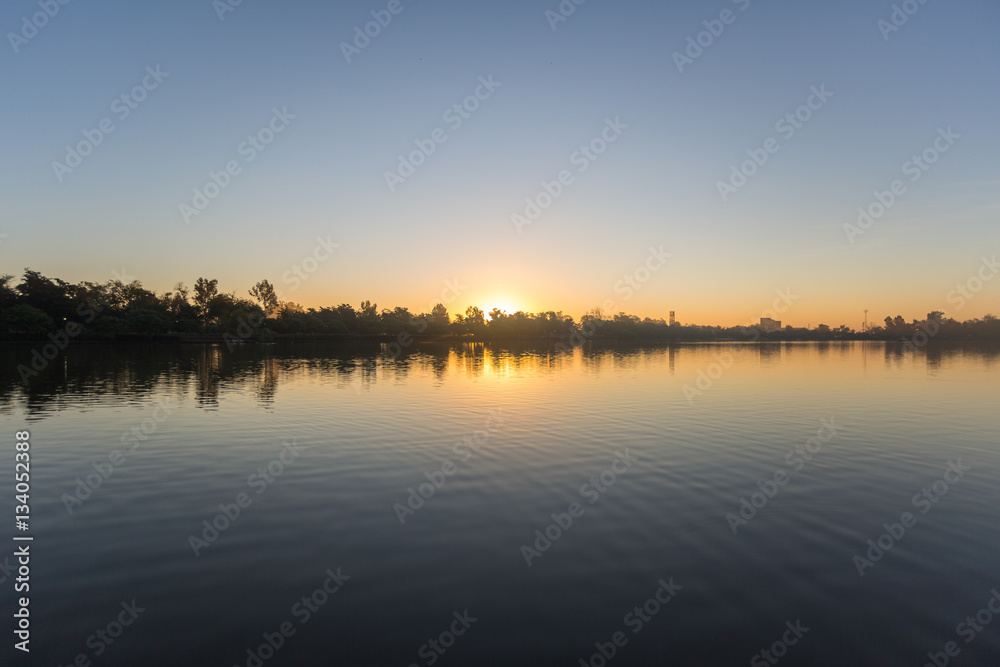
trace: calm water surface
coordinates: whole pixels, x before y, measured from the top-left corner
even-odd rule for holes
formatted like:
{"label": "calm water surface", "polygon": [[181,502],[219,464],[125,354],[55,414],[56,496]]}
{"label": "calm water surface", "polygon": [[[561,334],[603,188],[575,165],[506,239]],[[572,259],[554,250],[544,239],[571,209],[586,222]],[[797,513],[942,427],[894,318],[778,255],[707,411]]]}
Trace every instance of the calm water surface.
{"label": "calm water surface", "polygon": [[[3,584],[4,664],[69,665],[82,653],[92,665],[765,665],[922,665],[952,641],[959,652],[949,665],[1000,665],[1000,614],[981,612],[1000,587],[999,351],[958,345],[907,352],[892,344],[807,344],[581,349],[564,353],[473,346],[418,346],[399,360],[378,359],[376,350],[316,344],[224,348],[75,345],[25,388],[14,369],[31,361],[31,348],[6,344],[0,352],[0,434],[11,453],[16,429],[32,433],[31,661],[11,649],[11,574]],[[8,474],[0,498],[11,509],[14,487]]]}

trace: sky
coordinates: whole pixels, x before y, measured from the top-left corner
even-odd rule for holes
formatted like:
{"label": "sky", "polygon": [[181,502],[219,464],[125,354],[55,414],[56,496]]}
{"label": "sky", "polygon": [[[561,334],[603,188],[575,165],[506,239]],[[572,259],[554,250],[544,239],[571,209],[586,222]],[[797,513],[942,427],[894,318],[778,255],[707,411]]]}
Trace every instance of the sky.
{"label": "sky", "polygon": [[102,3],[8,0],[1,24],[0,69],[4,158],[0,163],[0,273],[19,275],[27,268],[72,282],[135,279],[159,293],[204,276],[242,297],[261,278],[273,282],[281,298],[311,308],[362,301],[425,312],[440,301],[454,314],[473,304],[488,310],[562,311],[576,318],[593,308],[689,323],[735,325],[774,315],[786,324],[860,327],[864,316],[921,318],[934,309],[960,320],[1000,313],[1000,282],[990,261],[1000,250],[1000,123],[1000,6],[992,0],[819,1],[739,0],[688,2],[382,0],[338,3],[213,0]]}

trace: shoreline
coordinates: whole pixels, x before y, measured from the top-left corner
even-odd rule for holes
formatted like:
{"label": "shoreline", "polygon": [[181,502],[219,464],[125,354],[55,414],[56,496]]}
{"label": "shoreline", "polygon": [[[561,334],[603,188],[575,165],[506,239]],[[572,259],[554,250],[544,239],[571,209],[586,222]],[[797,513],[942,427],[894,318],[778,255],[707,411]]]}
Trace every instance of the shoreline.
{"label": "shoreline", "polygon": [[[129,343],[162,344],[220,344],[228,346],[245,345],[262,345],[291,342],[327,342],[388,344],[398,341],[400,334],[334,334],[324,333],[268,334],[239,339],[227,333],[191,334],[80,333],[72,338],[72,342],[116,344]],[[873,342],[913,344],[912,339],[862,336],[810,337],[780,335],[762,335],[756,339],[708,338],[612,337],[608,336],[587,338],[583,343],[600,344],[639,344],[662,345],[712,344],[763,344],[825,342],[829,343],[860,342]],[[579,343],[570,345],[567,336],[535,336],[421,335],[405,333],[411,344],[454,344],[458,343],[499,344],[560,345],[567,347],[580,347]],[[0,334],[0,343],[21,343],[56,342],[47,334]],[[987,336],[981,337],[931,337],[926,343],[1000,343],[998,339]]]}

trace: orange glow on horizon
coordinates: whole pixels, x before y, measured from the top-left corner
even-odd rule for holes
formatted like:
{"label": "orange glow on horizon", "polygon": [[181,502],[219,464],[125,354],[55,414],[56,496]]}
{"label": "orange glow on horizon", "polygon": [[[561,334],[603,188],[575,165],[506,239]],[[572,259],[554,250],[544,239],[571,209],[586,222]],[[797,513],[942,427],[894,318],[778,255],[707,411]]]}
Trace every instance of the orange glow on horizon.
{"label": "orange glow on horizon", "polygon": [[527,308],[519,304],[518,300],[504,296],[498,296],[484,300],[488,305],[481,308],[488,319],[491,311],[498,309],[509,315],[519,311],[530,312]]}

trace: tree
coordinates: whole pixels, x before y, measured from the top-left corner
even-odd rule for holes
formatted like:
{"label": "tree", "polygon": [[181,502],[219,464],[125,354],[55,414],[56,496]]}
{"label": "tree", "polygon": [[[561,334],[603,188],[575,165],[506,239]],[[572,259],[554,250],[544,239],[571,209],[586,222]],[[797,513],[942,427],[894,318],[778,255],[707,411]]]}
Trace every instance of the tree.
{"label": "tree", "polygon": [[482,331],[485,327],[485,313],[479,308],[474,306],[470,306],[466,308],[465,316],[466,322],[470,332],[476,333]]}
{"label": "tree", "polygon": [[380,332],[380,323],[379,314],[377,310],[377,305],[366,300],[362,302],[358,315],[358,328],[361,333],[371,334]]}
{"label": "tree", "polygon": [[334,309],[337,315],[337,319],[343,323],[349,330],[353,330],[357,328],[358,319],[358,315],[351,305],[347,304],[341,304]]}
{"label": "tree", "polygon": [[16,288],[21,295],[20,302],[33,306],[52,317],[58,322],[73,316],[75,305],[69,296],[72,286],[59,279],[51,280],[38,272],[26,269],[22,281]]}
{"label": "tree", "polygon": [[431,317],[434,323],[442,325],[446,325],[451,321],[446,307],[442,303],[438,303],[433,308],[431,312]]}
{"label": "tree", "polygon": [[265,317],[271,317],[269,316],[279,308],[279,302],[274,287],[265,279],[255,285],[249,290],[249,294],[256,299],[264,313]]}
{"label": "tree", "polygon": [[154,293],[144,288],[139,280],[135,280],[127,284],[119,280],[115,280],[108,283],[107,287],[108,297],[112,307],[123,314],[136,309],[153,309],[161,304]]}
{"label": "tree", "polygon": [[218,279],[208,280],[202,277],[198,277],[194,287],[195,294],[194,301],[199,310],[199,315],[202,321],[203,325],[207,325],[209,321],[209,305],[214,298],[218,295]]}
{"label": "tree", "polygon": [[397,333],[406,329],[415,319],[413,314],[406,307],[397,307],[393,310],[386,308],[381,311],[380,320],[383,329],[389,333]]}
{"label": "tree", "polygon": [[40,309],[27,304],[18,304],[6,310],[0,318],[0,330],[13,333],[23,333],[36,334],[51,333],[55,327],[53,320],[50,316]]}
{"label": "tree", "polygon": [[289,301],[284,301],[279,304],[278,310],[281,316],[288,316],[294,314],[304,313],[305,311],[301,305],[295,302]]}
{"label": "tree", "polygon": [[161,312],[146,308],[133,308],[125,319],[124,328],[131,333],[153,334],[163,332],[169,330],[171,322],[168,316]]}
{"label": "tree", "polygon": [[14,288],[11,286],[11,282],[14,278],[14,275],[7,274],[0,276],[0,308],[7,308],[17,303],[18,295]]}
{"label": "tree", "polygon": [[246,338],[248,328],[251,336],[256,332],[263,321],[263,311],[253,302],[247,299],[239,298],[232,294],[222,294],[212,300],[213,315],[219,326],[219,330],[225,334],[235,335],[242,339]]}
{"label": "tree", "polygon": [[165,293],[161,300],[162,304],[169,313],[174,316],[179,316],[184,306],[189,306],[188,300],[189,292],[183,282],[177,282],[174,288],[174,291]]}
{"label": "tree", "polygon": [[316,313],[316,318],[320,323],[320,331],[327,333],[335,333],[340,334],[347,333],[348,329],[346,325],[338,318],[338,309],[323,307]]}

